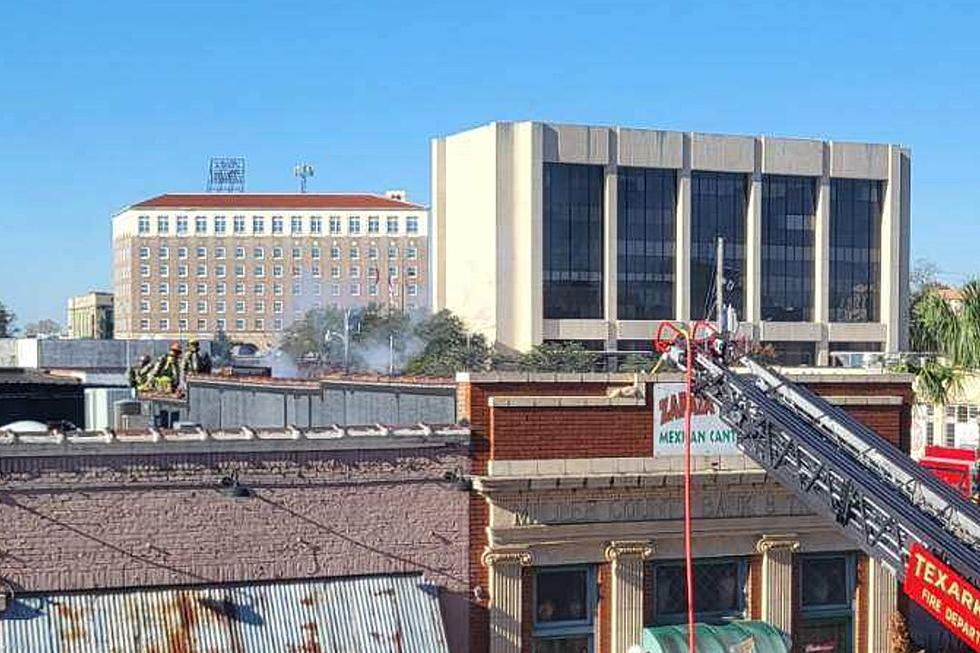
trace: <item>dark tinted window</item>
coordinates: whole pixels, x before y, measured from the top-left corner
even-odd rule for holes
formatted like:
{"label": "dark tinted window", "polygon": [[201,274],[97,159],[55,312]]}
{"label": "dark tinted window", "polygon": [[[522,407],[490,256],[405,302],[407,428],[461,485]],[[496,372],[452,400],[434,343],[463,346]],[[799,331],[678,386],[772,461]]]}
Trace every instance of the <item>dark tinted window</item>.
{"label": "dark tinted window", "polygon": [[820,607],[824,608],[850,605],[852,588],[848,572],[848,560],[846,556],[834,556],[832,557],[823,557],[805,558],[801,564],[801,604],[804,609]]}
{"label": "dark tinted window", "polygon": [[618,170],[617,223],[618,319],[671,319],[674,315],[674,272],[676,173],[672,170],[633,168],[623,167]]}
{"label": "dark tinted window", "polygon": [[697,319],[713,316],[716,245],[718,235],[724,238],[724,272],[726,288],[724,294],[725,303],[733,306],[739,315],[743,316],[743,274],[744,270],[747,194],[747,177],[742,174],[707,172],[696,172],[692,174],[691,250],[691,317]]}
{"label": "dark tinted window", "polygon": [[812,319],[814,298],[814,221],[816,201],[816,181],[813,177],[765,176],[762,183],[761,249],[761,303],[762,319],[769,321],[808,321]]}
{"label": "dark tinted window", "polygon": [[538,570],[536,577],[536,619],[537,623],[548,622],[581,622],[589,619],[588,600],[588,589],[589,573],[588,569],[580,568],[576,569],[548,571]]}
{"label": "dark tinted window", "polygon": [[588,318],[601,319],[603,315],[603,185],[604,171],[602,166],[545,163],[543,190],[543,317],[547,319],[570,318]]}
{"label": "dark tinted window", "polygon": [[805,556],[801,558],[798,569],[800,602],[800,620],[794,631],[794,638],[798,643],[801,650],[825,651],[837,653],[850,653],[854,637],[853,620],[856,579],[855,557],[848,554]]}
{"label": "dark tinted window", "polygon": [[[716,621],[743,615],[744,609],[745,563],[741,560],[695,562],[694,569],[696,613],[700,621]],[[686,594],[685,567],[683,563],[656,563],[654,581],[654,609],[653,622],[658,623],[672,623],[682,621],[686,616],[687,605]]]}
{"label": "dark tinted window", "polygon": [[776,363],[787,366],[811,366],[815,364],[816,356],[816,343],[812,342],[776,341],[763,342],[763,346],[771,346]]}
{"label": "dark tinted window", "polygon": [[883,182],[873,180],[831,179],[829,288],[830,300],[830,320],[834,322],[871,322],[879,320],[880,223]]}

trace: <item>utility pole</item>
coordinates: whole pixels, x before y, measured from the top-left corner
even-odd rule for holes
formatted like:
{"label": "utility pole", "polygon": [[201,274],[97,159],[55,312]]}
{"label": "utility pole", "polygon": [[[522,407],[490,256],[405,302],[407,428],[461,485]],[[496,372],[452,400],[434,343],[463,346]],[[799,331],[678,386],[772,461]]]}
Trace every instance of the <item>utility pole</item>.
{"label": "utility pole", "polygon": [[389,336],[389,358],[388,375],[393,377],[394,361],[394,335],[392,332]]}
{"label": "utility pole", "polygon": [[716,245],[715,285],[716,293],[715,301],[718,331],[721,333],[725,333],[724,283],[724,238],[718,235]]}
{"label": "utility pole", "polygon": [[347,307],[345,311],[344,328],[344,362],[345,374],[349,374],[349,352],[350,322],[351,308]]}

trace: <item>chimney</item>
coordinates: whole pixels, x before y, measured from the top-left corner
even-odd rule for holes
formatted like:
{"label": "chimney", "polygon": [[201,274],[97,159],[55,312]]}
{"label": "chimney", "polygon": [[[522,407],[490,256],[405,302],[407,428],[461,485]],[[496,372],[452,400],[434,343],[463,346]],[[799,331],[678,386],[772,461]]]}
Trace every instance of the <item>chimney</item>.
{"label": "chimney", "polygon": [[407,192],[404,190],[386,190],[385,195],[388,199],[400,201],[407,201]]}

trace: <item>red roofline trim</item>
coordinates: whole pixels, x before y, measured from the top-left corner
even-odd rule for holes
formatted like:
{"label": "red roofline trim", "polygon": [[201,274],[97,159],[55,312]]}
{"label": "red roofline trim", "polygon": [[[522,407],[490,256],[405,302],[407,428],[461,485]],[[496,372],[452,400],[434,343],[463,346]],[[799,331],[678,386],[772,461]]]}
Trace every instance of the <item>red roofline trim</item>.
{"label": "red roofline trim", "polygon": [[191,209],[257,209],[270,210],[311,209],[379,209],[424,210],[423,206],[378,195],[363,193],[339,193],[333,194],[313,193],[201,193],[199,194],[162,194],[132,205],[129,209],[148,208]]}

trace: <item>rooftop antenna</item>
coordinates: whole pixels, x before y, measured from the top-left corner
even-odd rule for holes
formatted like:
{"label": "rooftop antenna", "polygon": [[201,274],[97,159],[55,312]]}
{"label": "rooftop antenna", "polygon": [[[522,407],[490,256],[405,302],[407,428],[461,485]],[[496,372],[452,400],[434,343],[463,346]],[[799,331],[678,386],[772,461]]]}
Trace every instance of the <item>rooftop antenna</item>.
{"label": "rooftop antenna", "polygon": [[244,192],[246,163],[244,157],[233,157],[224,156],[220,157],[210,157],[207,184],[207,192]]}
{"label": "rooftop antenna", "polygon": [[305,163],[295,165],[293,171],[294,175],[300,179],[300,193],[307,193],[307,178],[314,176],[314,168],[311,164]]}

